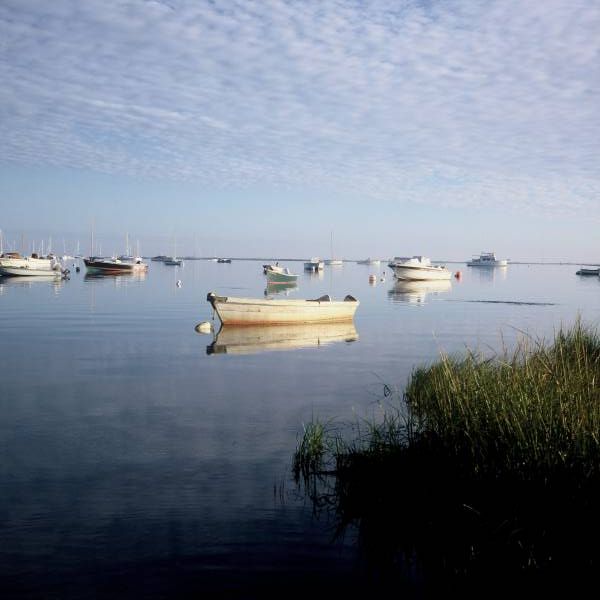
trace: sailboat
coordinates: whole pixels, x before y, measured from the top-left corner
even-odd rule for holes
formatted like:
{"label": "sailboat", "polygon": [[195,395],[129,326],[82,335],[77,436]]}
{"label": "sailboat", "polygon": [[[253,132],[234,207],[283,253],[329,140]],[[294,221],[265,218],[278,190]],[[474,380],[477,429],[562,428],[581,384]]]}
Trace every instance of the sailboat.
{"label": "sailboat", "polygon": [[343,260],[334,258],[333,249],[333,232],[331,232],[330,250],[331,254],[331,258],[327,260],[325,260],[325,264],[330,266],[343,265]]}
{"label": "sailboat", "polygon": [[165,265],[174,266],[183,266],[183,260],[176,257],[176,238],[174,241],[174,253],[172,257],[168,257],[163,261]]}

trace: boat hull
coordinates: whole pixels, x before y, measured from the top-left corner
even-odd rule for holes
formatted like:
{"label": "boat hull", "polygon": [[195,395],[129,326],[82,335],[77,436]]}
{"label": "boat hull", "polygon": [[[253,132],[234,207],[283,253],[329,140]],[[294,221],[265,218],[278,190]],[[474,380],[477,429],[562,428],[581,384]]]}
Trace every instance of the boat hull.
{"label": "boat hull", "polygon": [[267,271],[267,280],[269,284],[287,284],[296,282],[298,278],[298,275],[285,273],[274,271]]}
{"label": "boat hull", "polygon": [[352,320],[359,304],[355,299],[342,301],[316,300],[259,299],[247,298],[221,297],[209,292],[207,299],[211,304],[224,325],[278,325],[323,322],[343,322]]}
{"label": "boat hull", "polygon": [[60,269],[39,269],[26,267],[18,267],[0,266],[0,274],[6,276],[13,277],[17,276],[34,277],[59,278],[63,275]]}

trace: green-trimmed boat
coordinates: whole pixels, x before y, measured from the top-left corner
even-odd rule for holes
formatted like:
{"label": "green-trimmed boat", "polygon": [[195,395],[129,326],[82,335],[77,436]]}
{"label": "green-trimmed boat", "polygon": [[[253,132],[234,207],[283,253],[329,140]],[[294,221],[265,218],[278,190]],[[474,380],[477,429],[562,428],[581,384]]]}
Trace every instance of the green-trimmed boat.
{"label": "green-trimmed boat", "polygon": [[294,283],[298,280],[298,275],[291,273],[287,267],[283,269],[272,270],[270,269],[266,271],[267,278],[268,284],[287,284]]}

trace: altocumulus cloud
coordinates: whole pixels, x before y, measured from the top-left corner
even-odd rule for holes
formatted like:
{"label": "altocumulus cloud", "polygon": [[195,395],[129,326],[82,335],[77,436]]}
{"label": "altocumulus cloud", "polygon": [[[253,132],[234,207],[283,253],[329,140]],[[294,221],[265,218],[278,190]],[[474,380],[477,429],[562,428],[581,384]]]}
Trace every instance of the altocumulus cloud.
{"label": "altocumulus cloud", "polygon": [[585,0],[385,1],[372,2],[251,0],[212,2],[177,0],[102,0],[70,1],[4,0],[0,5],[0,115],[3,135],[0,160],[23,165],[53,165],[145,177],[192,179],[212,185],[324,188],[384,201],[422,201],[436,204],[480,206],[501,201],[506,207],[579,213],[600,208],[600,110],[600,5]]}

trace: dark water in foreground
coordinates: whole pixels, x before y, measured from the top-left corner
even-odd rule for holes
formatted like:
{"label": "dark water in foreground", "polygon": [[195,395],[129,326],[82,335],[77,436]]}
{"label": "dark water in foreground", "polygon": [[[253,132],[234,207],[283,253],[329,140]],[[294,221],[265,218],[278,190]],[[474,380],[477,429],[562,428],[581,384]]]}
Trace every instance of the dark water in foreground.
{"label": "dark water in foreground", "polygon": [[[521,330],[548,337],[558,325],[572,323],[578,314],[593,325],[600,322],[600,278],[577,278],[575,266],[512,265],[504,270],[475,270],[457,264],[464,277],[445,286],[404,286],[394,283],[389,269],[350,264],[328,269],[321,278],[303,274],[289,297],[315,297],[327,292],[338,298],[350,292],[361,301],[353,328],[273,334],[268,338],[234,335],[207,336],[196,333],[193,326],[211,316],[205,293],[212,290],[224,295],[258,296],[266,290],[260,262],[242,261],[226,264],[190,261],[181,269],[153,263],[146,277],[89,278],[73,272],[71,280],[59,283],[0,280],[0,592],[5,597],[60,598],[135,597],[251,597],[304,595],[315,588],[349,592],[371,585],[351,532],[332,543],[333,526],[323,515],[315,519],[311,506],[291,481],[291,458],[303,423],[315,416],[349,421],[379,415],[384,383],[401,388],[414,365],[434,360],[440,350],[461,352],[467,344],[489,351],[512,344]],[[370,287],[367,275],[386,271],[386,281]],[[410,597],[416,584],[410,581],[397,583]],[[288,264],[296,272],[301,263]]]}

